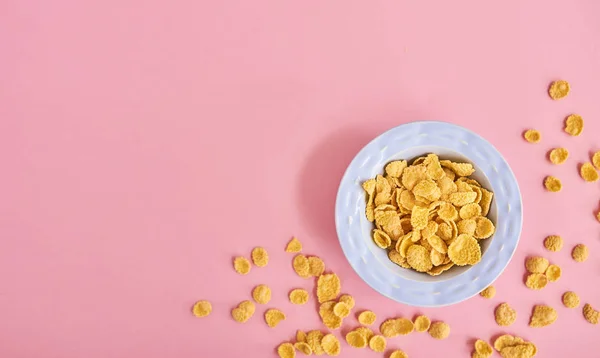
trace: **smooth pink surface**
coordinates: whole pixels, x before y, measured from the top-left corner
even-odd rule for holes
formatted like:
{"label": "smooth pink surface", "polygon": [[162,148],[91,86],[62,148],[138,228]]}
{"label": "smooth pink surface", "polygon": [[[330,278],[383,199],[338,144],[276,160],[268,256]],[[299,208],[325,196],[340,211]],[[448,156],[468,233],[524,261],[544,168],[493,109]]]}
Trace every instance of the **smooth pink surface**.
{"label": "smooth pink surface", "polygon": [[[287,302],[287,292],[294,287],[313,288],[313,282],[296,277],[283,247],[292,235],[300,237],[307,253],[317,254],[343,279],[343,292],[355,295],[358,309],[373,308],[380,318],[425,313],[452,326],[451,338],[439,342],[422,333],[389,340],[388,348],[402,347],[411,357],[470,357],[472,341],[510,331],[538,344],[539,357],[597,357],[598,328],[584,321],[580,309],[568,310],[559,303],[563,291],[572,290],[600,309],[600,224],[593,219],[600,200],[599,183],[587,184],[578,177],[577,164],[588,159],[589,150],[600,150],[598,91],[600,80],[600,2],[594,0],[432,1],[264,1],[4,0],[0,6],[0,218],[0,357],[91,358],[136,357],[273,357],[276,345],[293,337],[295,330],[321,328],[314,303],[298,307]],[[495,284],[499,292],[492,301],[476,297],[449,308],[419,309],[397,304],[373,292],[349,267],[338,244],[333,221],[334,198],[341,175],[355,153],[374,136],[397,124],[426,119],[450,121],[476,131],[497,146],[514,170],[521,187],[525,209],[522,241],[511,264]],[[529,254],[541,254],[563,267],[563,278],[540,292],[525,289],[523,259]],[[272,286],[273,300],[245,325],[234,323],[228,311],[240,301],[249,299],[252,286],[262,283]],[[231,257],[246,254],[256,245],[267,247],[272,258],[268,266],[241,277],[232,270]],[[533,304],[546,303],[559,310],[558,322],[537,330],[526,326]],[[493,308],[505,300],[518,310],[518,320],[512,327],[499,328],[493,320]],[[587,119],[584,133],[575,139],[562,133],[562,119],[573,111]],[[545,93],[550,80],[565,78],[573,85],[570,97],[557,103]],[[571,151],[569,162],[557,168],[544,160],[547,150],[562,145]],[[289,318],[272,330],[261,317],[267,306],[284,310]],[[213,301],[214,313],[205,319],[194,319],[189,310],[198,298]],[[567,242],[563,252],[547,253],[541,243],[547,234],[561,234]],[[581,241],[590,247],[590,260],[580,265],[570,259],[570,248]],[[548,173],[563,178],[564,190],[556,195],[544,191],[541,182]],[[530,126],[542,130],[543,142],[534,146],[521,140],[521,132]],[[352,349],[343,343],[343,357],[382,357],[372,351]],[[354,317],[346,319],[342,333],[357,325]]]}

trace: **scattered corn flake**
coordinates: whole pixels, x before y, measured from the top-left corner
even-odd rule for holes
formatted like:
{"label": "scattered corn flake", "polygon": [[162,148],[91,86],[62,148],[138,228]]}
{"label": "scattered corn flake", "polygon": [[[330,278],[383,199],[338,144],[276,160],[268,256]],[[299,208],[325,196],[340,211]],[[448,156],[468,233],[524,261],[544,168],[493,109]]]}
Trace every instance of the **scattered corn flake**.
{"label": "scattered corn flake", "polygon": [[320,258],[316,256],[311,256],[309,257],[308,258],[309,268],[309,272],[310,276],[317,277],[318,277],[324,273],[325,267],[324,263],[321,258]]}
{"label": "scattered corn flake", "polygon": [[600,170],[600,151],[596,151],[592,156],[592,163],[596,169]]}
{"label": "scattered corn flake", "polygon": [[553,252],[557,252],[561,250],[563,246],[563,240],[561,236],[555,235],[551,235],[546,237],[544,241],[544,245],[546,249]]}
{"label": "scattered corn flake", "polygon": [[564,131],[572,136],[578,136],[582,133],[584,125],[584,122],[581,116],[576,114],[571,114],[565,119],[564,130]]}
{"label": "scattered corn flake", "polygon": [[296,355],[294,346],[290,343],[286,342],[278,346],[277,351],[280,358],[295,358]]}
{"label": "scattered corn flake", "polygon": [[376,315],[373,311],[365,310],[358,315],[358,320],[360,324],[367,326],[372,325],[376,320]]}
{"label": "scattered corn flake", "polygon": [[322,303],[319,308],[319,314],[322,319],[323,324],[330,329],[336,329],[340,328],[342,323],[342,319],[334,314],[334,307],[336,303],[335,301],[328,301]]}
{"label": "scattered corn flake", "polygon": [[526,358],[533,357],[534,353],[534,347],[529,344],[517,344],[517,345],[505,347],[500,351],[500,355],[504,358]]}
{"label": "scattered corn flake", "polygon": [[236,257],[234,260],[234,268],[236,272],[242,275],[245,275],[249,273],[251,268],[251,264],[250,264],[249,260],[244,257]]}
{"label": "scattered corn flake", "polygon": [[237,322],[244,323],[252,317],[255,311],[255,307],[253,302],[249,301],[243,301],[236,307],[230,312],[232,316]]}
{"label": "scattered corn flake", "polygon": [[400,328],[397,319],[388,319],[383,322],[380,326],[380,331],[383,336],[388,338],[392,338],[399,335]]}
{"label": "scattered corn flake", "polygon": [[579,297],[576,293],[571,291],[568,291],[563,294],[562,299],[563,305],[568,308],[575,308],[579,306],[580,304],[580,299]]}
{"label": "scattered corn flake", "polygon": [[567,96],[570,90],[570,85],[567,81],[563,80],[556,80],[558,81],[553,81],[550,85],[548,89],[549,96],[554,100],[562,99],[563,98]]}
{"label": "scattered corn flake", "polygon": [[583,314],[585,319],[590,323],[595,325],[598,324],[600,315],[598,311],[594,309],[591,305],[586,303],[583,308]]}
{"label": "scattered corn flake", "polygon": [[389,356],[389,358],[408,358],[408,356],[404,351],[400,350],[394,350]]}
{"label": "scattered corn flake", "polygon": [[546,277],[547,277],[549,282],[556,282],[561,276],[561,268],[558,266],[554,264],[550,265],[549,265],[545,273]]}
{"label": "scattered corn flake", "polygon": [[359,332],[355,330],[351,331],[346,334],[345,338],[347,342],[351,347],[358,348],[362,348],[366,347],[367,343],[367,341],[364,335]]}
{"label": "scattered corn flake", "polygon": [[481,260],[481,249],[477,240],[472,237],[468,235],[463,234],[458,236],[456,240],[448,247],[448,256],[454,264],[461,266],[468,265],[473,265],[477,263]]}
{"label": "scattered corn flake", "polygon": [[548,281],[547,277],[542,273],[533,273],[528,275],[526,279],[526,283],[525,283],[528,288],[535,290],[541,290],[547,285]]}
{"label": "scattered corn flake", "polygon": [[333,313],[338,317],[343,318],[347,317],[350,313],[350,309],[347,304],[343,302],[339,302],[334,305],[333,309]]}
{"label": "scattered corn flake", "polygon": [[580,176],[587,182],[596,182],[599,178],[600,177],[597,171],[592,164],[586,162],[581,166],[580,171]]}
{"label": "scattered corn flake", "polygon": [[305,342],[297,342],[294,344],[294,348],[305,355],[308,356],[312,355],[312,348]]}
{"label": "scattered corn flake", "polygon": [[200,318],[208,316],[212,311],[212,306],[210,302],[205,300],[200,300],[193,305],[192,311],[194,315],[195,316]]}
{"label": "scattered corn flake", "polygon": [[484,297],[485,298],[490,299],[494,297],[496,293],[496,290],[494,286],[489,286],[480,292],[480,296]]}
{"label": "scattered corn flake", "polygon": [[286,318],[285,314],[281,311],[277,309],[270,309],[266,311],[264,315],[265,321],[269,327],[273,328],[277,326],[281,321],[286,319]]}
{"label": "scattered corn flake", "polygon": [[312,330],[307,333],[306,337],[306,341],[307,343],[311,348],[314,354],[319,355],[321,355],[325,353],[321,345],[321,342],[323,337],[323,333],[320,331],[316,330]]}
{"label": "scattered corn flake", "polygon": [[515,337],[509,334],[505,334],[496,338],[496,339],[493,344],[495,349],[499,352],[500,352],[503,348],[514,345]]}
{"label": "scattered corn flake", "polygon": [[515,321],[517,316],[517,312],[511,307],[507,303],[503,303],[496,307],[495,312],[495,317],[496,323],[500,326],[508,326],[512,325]]}
{"label": "scattered corn flake", "polygon": [[476,220],[476,224],[477,224],[476,228],[475,233],[473,236],[478,239],[485,239],[490,237],[495,231],[495,227],[491,220],[485,217],[481,216],[479,216]]}
{"label": "scattered corn flake", "polygon": [[350,310],[354,308],[355,304],[355,301],[352,295],[344,294],[339,297],[338,302],[342,302],[346,304],[349,308]]}
{"label": "scattered corn flake", "polygon": [[430,270],[433,266],[429,253],[423,246],[414,244],[410,246],[406,252],[406,258],[409,265],[414,269],[419,272],[426,272]]}
{"label": "scattered corn flake", "polygon": [[269,258],[267,251],[262,247],[257,247],[252,250],[251,254],[252,260],[255,265],[259,267],[264,267],[268,264]]}
{"label": "scattered corn flake", "polygon": [[530,130],[526,130],[523,134],[524,139],[528,142],[531,143],[537,143],[541,141],[541,133],[538,131],[534,129],[528,129]]}
{"label": "scattered corn flake", "polygon": [[309,278],[310,276],[310,269],[309,262],[308,258],[304,255],[303,254],[299,254],[294,257],[292,264],[293,262],[293,267],[295,271],[300,277],[305,278]]}
{"label": "scattered corn flake", "polygon": [[529,326],[534,328],[538,328],[543,327],[550,325],[555,322],[558,316],[557,311],[553,308],[549,306],[543,305],[536,305],[534,307],[532,315],[530,319]]}
{"label": "scattered corn flake", "polygon": [[542,257],[528,257],[527,259],[526,257],[525,265],[528,272],[533,273],[545,273],[549,265],[549,261],[546,259]]}
{"label": "scattered corn flake", "polygon": [[427,316],[423,315],[420,315],[414,319],[414,327],[415,331],[419,332],[423,332],[427,331],[430,327],[431,323],[431,321]]}
{"label": "scattered corn flake", "polygon": [[384,337],[380,335],[374,335],[369,341],[369,347],[375,352],[384,352],[387,344],[385,337]]}
{"label": "scattered corn flake", "polygon": [[433,322],[430,327],[428,331],[431,337],[432,337],[439,340],[444,339],[448,337],[450,333],[450,327],[447,323],[443,322]]}
{"label": "scattered corn flake", "polygon": [[571,254],[573,259],[578,262],[582,262],[586,261],[589,255],[589,251],[587,247],[583,244],[577,244],[573,249]]}
{"label": "scattered corn flake", "polygon": [[385,232],[381,230],[375,229],[373,232],[373,240],[375,244],[379,247],[383,249],[387,249],[391,244],[392,242],[390,238]]}
{"label": "scattered corn flake", "polygon": [[291,303],[298,305],[302,305],[307,303],[309,298],[309,292],[304,289],[293,289],[289,294],[289,299]]}
{"label": "scattered corn flake", "polygon": [[562,164],[568,159],[569,155],[569,151],[565,148],[559,147],[561,148],[555,148],[550,151],[548,156],[551,162],[552,163],[557,165]]}
{"label": "scattered corn flake", "polygon": [[551,192],[557,192],[561,191],[562,187],[562,183],[561,183],[560,179],[557,178],[553,176],[547,176],[544,181],[544,185],[547,190]]}
{"label": "scattered corn flake", "polygon": [[374,335],[374,333],[370,328],[366,327],[359,327],[354,330],[364,336],[367,343]]}
{"label": "scattered corn flake", "polygon": [[321,341],[321,345],[325,353],[329,356],[338,356],[340,353],[341,349],[341,345],[337,337],[332,334],[328,334],[323,337]]}
{"label": "scattered corn flake", "polygon": [[479,354],[482,358],[486,358],[490,357],[493,353],[493,349],[491,345],[487,342],[480,339],[477,339],[474,344],[475,352]]}
{"label": "scattered corn flake", "polygon": [[307,340],[307,336],[305,332],[301,330],[297,330],[296,335],[296,341],[299,342],[306,342]]}
{"label": "scattered corn flake", "polygon": [[289,243],[287,245],[285,251],[289,253],[297,253],[302,251],[302,245],[300,241],[295,237],[293,237]]}
{"label": "scattered corn flake", "polygon": [[260,304],[267,304],[271,299],[271,290],[269,286],[262,284],[255,287],[252,292],[252,296],[255,302],[256,302]]}
{"label": "scattered corn flake", "polygon": [[414,326],[413,322],[409,319],[405,318],[398,318],[397,321],[398,333],[401,335],[407,335],[413,332],[414,330]]}

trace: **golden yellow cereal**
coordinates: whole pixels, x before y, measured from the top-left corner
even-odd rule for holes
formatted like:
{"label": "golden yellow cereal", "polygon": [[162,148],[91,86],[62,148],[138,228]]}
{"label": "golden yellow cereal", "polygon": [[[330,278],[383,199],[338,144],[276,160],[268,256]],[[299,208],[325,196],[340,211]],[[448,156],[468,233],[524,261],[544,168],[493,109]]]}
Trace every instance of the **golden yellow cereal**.
{"label": "golden yellow cereal", "polygon": [[583,314],[585,319],[590,323],[595,325],[598,324],[600,315],[598,311],[594,309],[591,305],[586,303],[583,308]]}
{"label": "golden yellow cereal", "polygon": [[468,265],[473,265],[477,263],[481,260],[481,249],[477,240],[470,236],[463,234],[458,236],[454,242],[448,247],[448,256],[454,264],[461,266]]}
{"label": "golden yellow cereal", "polygon": [[355,301],[353,297],[352,296],[347,294],[344,294],[339,297],[338,302],[342,302],[346,304],[349,308],[349,309],[353,309],[355,305]]}
{"label": "golden yellow cereal", "polygon": [[293,237],[289,243],[287,245],[285,251],[290,253],[294,253],[301,252],[302,248],[302,245],[299,240],[295,237]]}
{"label": "golden yellow cereal", "polygon": [[297,342],[294,344],[294,348],[305,355],[308,356],[312,355],[313,352],[312,351],[311,347],[305,342]]}
{"label": "golden yellow cereal", "polygon": [[394,263],[404,268],[412,268],[408,264],[405,257],[404,257],[396,250],[390,250],[388,253],[388,258]]}
{"label": "golden yellow cereal", "polygon": [[306,256],[302,255],[303,254],[299,254],[294,257],[292,264],[293,262],[293,267],[295,271],[300,277],[305,278],[309,278],[310,276],[310,269],[309,262]]}
{"label": "golden yellow cereal", "polygon": [[345,338],[347,342],[351,347],[358,348],[362,348],[366,347],[367,343],[367,341],[364,335],[359,332],[355,330],[356,331],[351,331],[347,333]]}
{"label": "golden yellow cereal", "polygon": [[423,229],[427,226],[428,220],[428,208],[416,206],[413,206],[411,217],[411,224],[413,228],[419,230]]}
{"label": "golden yellow cereal", "polygon": [[208,316],[212,311],[212,306],[210,302],[205,300],[202,300],[195,303],[192,309],[194,316],[199,317],[199,318]]}
{"label": "golden yellow cereal", "polygon": [[491,345],[485,341],[481,340],[482,339],[477,339],[474,344],[475,352],[479,354],[481,358],[486,358],[490,357],[493,353],[493,349]]}
{"label": "golden yellow cereal", "polygon": [[407,161],[405,160],[400,160],[396,161],[393,161],[389,163],[385,166],[385,171],[388,176],[393,177],[400,177],[403,171],[407,166]]}
{"label": "golden yellow cereal", "polygon": [[533,273],[545,273],[549,265],[549,261],[546,259],[542,257],[528,257],[527,259],[526,257],[525,265],[528,272]]}
{"label": "golden yellow cereal", "polygon": [[334,307],[336,303],[335,301],[328,301],[321,304],[319,308],[319,314],[322,319],[323,324],[330,329],[336,329],[340,328],[342,323],[342,319],[334,314]]}
{"label": "golden yellow cereal", "polygon": [[399,329],[400,331],[399,323],[397,319],[389,319],[385,321],[380,325],[380,331],[384,337],[391,338],[399,335]]}
{"label": "golden yellow cereal", "polygon": [[442,265],[445,259],[446,259],[446,255],[439,252],[434,249],[433,248],[430,252],[430,257],[431,261],[434,266],[438,266]]}
{"label": "golden yellow cereal", "polygon": [[366,217],[369,222],[373,222],[375,217],[374,216],[374,205],[370,203],[366,205],[365,213]]}
{"label": "golden yellow cereal", "polygon": [[562,148],[555,148],[550,151],[548,156],[550,160],[553,164],[558,164],[556,165],[562,164],[568,159],[569,155],[569,151],[565,148],[560,147]]}
{"label": "golden yellow cereal", "polygon": [[579,306],[580,304],[580,299],[578,295],[574,292],[570,291],[568,291],[564,293],[562,297],[562,301],[565,307],[570,308],[575,308]]}
{"label": "golden yellow cereal", "polygon": [[249,301],[243,301],[235,308],[231,312],[232,316],[237,322],[244,323],[253,316],[255,310],[255,306],[253,302]]}
{"label": "golden yellow cereal", "polygon": [[507,347],[514,345],[515,337],[509,334],[505,334],[496,338],[496,339],[493,344],[495,349],[499,352],[504,348]]}
{"label": "golden yellow cereal", "polygon": [[408,355],[404,352],[401,350],[394,350],[389,356],[389,358],[408,358]]}
{"label": "golden yellow cereal", "polygon": [[308,258],[309,268],[309,272],[310,276],[317,277],[323,274],[325,267],[324,262],[319,257],[315,256],[311,256],[309,257]]}
{"label": "golden yellow cereal", "polygon": [[445,202],[440,205],[440,209],[438,211],[438,216],[442,219],[448,221],[453,221],[457,219],[459,215],[457,210],[456,209],[452,204]]}
{"label": "golden yellow cereal", "polygon": [[526,279],[526,283],[525,283],[528,288],[535,290],[540,290],[547,286],[548,281],[547,277],[542,273],[543,274],[537,273],[533,273],[528,275]]}
{"label": "golden yellow cereal", "polygon": [[596,182],[599,178],[600,177],[598,173],[592,164],[588,163],[585,163],[581,166],[580,171],[580,176],[587,182]]}
{"label": "golden yellow cereal", "polygon": [[251,254],[252,260],[255,265],[259,267],[264,267],[268,264],[269,258],[267,251],[263,248],[261,247],[257,247],[252,250]]}
{"label": "golden yellow cereal", "polygon": [[413,332],[414,330],[414,326],[413,322],[409,319],[405,318],[399,318],[398,317],[396,325],[398,329],[398,333],[401,335],[407,335]]}
{"label": "golden yellow cereal", "polygon": [[379,247],[383,249],[387,249],[391,244],[392,242],[390,238],[385,232],[381,230],[375,229],[373,232],[373,240],[375,244]]}
{"label": "golden yellow cereal", "polygon": [[474,235],[477,227],[477,221],[474,219],[464,219],[466,220],[462,220],[457,223],[458,234],[466,234],[472,236]]}
{"label": "golden yellow cereal", "polygon": [[477,197],[477,193],[475,192],[456,192],[458,193],[453,193],[449,195],[448,201],[452,204],[459,207],[466,205],[466,204],[473,203]]}
{"label": "golden yellow cereal", "polygon": [[564,130],[564,131],[572,136],[578,136],[582,133],[584,125],[584,122],[581,116],[576,114],[571,114],[565,119]]}
{"label": "golden yellow cereal", "polygon": [[459,215],[462,219],[470,219],[481,215],[482,211],[482,209],[480,205],[476,203],[469,203],[471,204],[467,204],[460,208]]}
{"label": "golden yellow cereal", "polygon": [[293,289],[289,294],[289,299],[291,303],[298,305],[302,305],[307,303],[309,298],[309,292],[303,289]]}
{"label": "golden yellow cereal", "polygon": [[500,355],[504,358],[528,358],[533,357],[535,350],[534,346],[530,344],[517,344],[517,345],[505,347],[500,351]]}
{"label": "golden yellow cereal", "polygon": [[426,273],[432,276],[436,276],[448,270],[454,266],[454,263],[450,262],[448,263],[442,263],[442,265],[435,267],[434,267]]}
{"label": "golden yellow cereal", "polygon": [[553,252],[557,252],[561,250],[563,246],[563,240],[561,236],[555,235],[551,235],[547,237],[546,237],[544,241],[544,245],[546,249]]}
{"label": "golden yellow cereal", "polygon": [[374,335],[374,333],[370,328],[366,327],[359,327],[354,330],[355,331],[359,333],[364,337],[365,337],[366,342],[368,343],[368,342]]}
{"label": "golden yellow cereal", "polygon": [[441,195],[441,189],[437,185],[435,181],[431,179],[427,179],[421,181],[415,185],[413,189],[413,193],[417,198],[417,196],[422,197],[430,201],[434,201],[439,199]]}
{"label": "golden yellow cereal", "polygon": [[537,143],[541,141],[541,133],[538,131],[534,129],[528,129],[530,130],[526,130],[523,134],[524,139],[528,142],[531,143]]}
{"label": "golden yellow cereal", "polygon": [[280,358],[295,358],[296,356],[294,345],[290,344],[292,343],[283,343],[278,347],[277,351]]}
{"label": "golden yellow cereal", "polygon": [[561,191],[562,187],[562,183],[561,183],[560,179],[557,178],[553,176],[547,176],[544,181],[544,185],[547,190],[551,192],[557,192]]}
{"label": "golden yellow cereal", "polygon": [[510,326],[515,322],[517,315],[516,311],[506,303],[503,303],[496,307],[495,312],[495,317],[496,323],[500,326]]}
{"label": "golden yellow cereal", "polygon": [[335,273],[321,275],[317,281],[317,297],[320,303],[331,300],[335,300],[340,293],[341,286],[340,279]]}
{"label": "golden yellow cereal", "polygon": [[476,218],[476,228],[475,233],[473,236],[478,239],[485,239],[490,237],[495,231],[495,227],[491,220],[485,217],[480,216]]}
{"label": "golden yellow cereal", "polygon": [[482,216],[486,216],[488,215],[492,200],[493,200],[493,193],[481,187],[481,191],[482,195],[479,204],[480,205],[482,209],[482,213],[481,214]]}
{"label": "golden yellow cereal", "polygon": [[532,317],[531,315],[529,326],[536,328],[544,327],[550,325],[555,322],[558,316],[557,311],[553,308],[549,306],[543,305],[536,305],[533,310]]}
{"label": "golden yellow cereal", "polygon": [[341,349],[341,345],[338,339],[332,334],[328,334],[323,337],[321,341],[321,345],[325,353],[329,356],[336,356],[340,354]]}
{"label": "golden yellow cereal", "polygon": [[252,294],[254,301],[260,304],[266,304],[270,301],[271,297],[271,289],[266,285],[258,285],[253,289]]}
{"label": "golden yellow cereal", "polygon": [[450,333],[450,326],[447,324],[443,322],[436,322],[432,323],[428,331],[431,337],[432,337],[439,340],[444,339],[448,337]]}
{"label": "golden yellow cereal", "polygon": [[400,195],[399,204],[407,210],[412,210],[415,204],[415,197],[413,193],[411,191],[407,190],[403,190]]}
{"label": "golden yellow cereal", "polygon": [[358,315],[358,321],[363,325],[367,325],[365,326],[372,325],[376,320],[376,314],[371,311],[367,310],[362,312]]}
{"label": "golden yellow cereal", "polygon": [[386,340],[383,336],[379,335],[374,335],[369,341],[369,347],[375,352],[384,352],[387,344]]}
{"label": "golden yellow cereal", "polygon": [[567,96],[570,90],[570,86],[568,82],[564,80],[556,80],[558,81],[553,81],[550,85],[548,89],[549,96],[554,100],[562,99],[563,98]]}
{"label": "golden yellow cereal", "polygon": [[552,264],[553,265],[549,265],[545,273],[546,276],[549,282],[553,282],[558,281],[558,280],[561,276],[561,269],[559,266]]}
{"label": "golden yellow cereal", "polygon": [[411,267],[417,271],[422,272],[426,272],[430,270],[433,266],[429,253],[423,246],[414,244],[410,246],[406,252],[406,258],[408,263]]}
{"label": "golden yellow cereal", "polygon": [[596,151],[592,156],[592,163],[596,169],[600,170],[600,151]]}
{"label": "golden yellow cereal", "polygon": [[494,286],[489,286],[480,292],[480,296],[484,297],[485,298],[490,299],[494,297],[496,293],[496,290]]}
{"label": "golden yellow cereal", "polygon": [[427,239],[432,236],[437,232],[438,228],[439,225],[434,221],[429,221],[427,225],[421,232],[421,237]]}
{"label": "golden yellow cereal", "polygon": [[296,335],[296,341],[299,342],[306,342],[306,334],[305,332],[301,330],[297,330]]}
{"label": "golden yellow cereal", "polygon": [[589,251],[587,247],[583,244],[577,244],[573,249],[571,254],[573,259],[578,262],[582,262],[586,261],[589,255]]}
{"label": "golden yellow cereal", "polygon": [[432,248],[440,253],[445,254],[447,253],[447,244],[440,238],[436,235],[432,235],[427,241],[431,246]]}
{"label": "golden yellow cereal", "polygon": [[473,168],[472,164],[468,163],[464,163],[452,162],[448,160],[441,160],[440,162],[441,166],[451,169],[457,175],[461,177],[465,176],[469,176],[474,173],[475,169]]}
{"label": "golden yellow cereal", "polygon": [[452,239],[453,235],[452,231],[452,226],[445,222],[443,222],[439,224],[437,234],[439,237],[446,241]]}
{"label": "golden yellow cereal", "polygon": [[419,165],[411,165],[404,169],[403,174],[401,180],[403,186],[407,189],[412,191],[415,185],[422,180],[428,179],[427,170],[425,166]]}
{"label": "golden yellow cereal", "polygon": [[236,272],[242,275],[245,275],[249,273],[251,268],[251,264],[250,264],[249,260],[244,257],[236,257],[234,260],[234,268]]}
{"label": "golden yellow cereal", "polygon": [[311,347],[312,350],[315,355],[321,355],[325,353],[321,345],[321,342],[323,337],[323,333],[320,331],[316,330],[312,330],[307,333],[306,340],[307,344]]}
{"label": "golden yellow cereal", "polygon": [[285,314],[281,311],[277,309],[270,309],[266,311],[264,315],[265,321],[269,327],[273,328],[277,326],[281,321],[286,319],[286,318]]}
{"label": "golden yellow cereal", "polygon": [[431,324],[430,320],[427,316],[423,315],[419,315],[421,316],[417,316],[414,320],[414,327],[415,331],[420,332],[424,332],[428,330]]}
{"label": "golden yellow cereal", "polygon": [[339,317],[343,318],[347,317],[350,313],[350,308],[343,302],[339,302],[334,305],[333,310],[334,314]]}

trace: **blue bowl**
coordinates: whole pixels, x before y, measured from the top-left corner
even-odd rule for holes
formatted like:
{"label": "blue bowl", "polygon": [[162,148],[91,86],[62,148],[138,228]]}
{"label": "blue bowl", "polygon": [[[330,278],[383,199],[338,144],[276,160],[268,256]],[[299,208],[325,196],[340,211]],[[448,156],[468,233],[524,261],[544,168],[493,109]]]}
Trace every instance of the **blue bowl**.
{"label": "blue bowl", "polygon": [[[410,123],[393,128],[374,139],[357,154],[348,167],[341,181],[336,200],[335,216],[337,233],[342,249],[351,266],[366,283],[383,295],[403,304],[424,307],[438,307],[458,303],[475,295],[488,286],[501,274],[510,261],[517,247],[522,227],[522,201],[517,181],[507,162],[490,143],[478,135],[462,127],[444,122],[425,121]],[[434,276],[399,267],[388,259],[386,251],[376,246],[372,240],[373,224],[365,218],[366,198],[360,183],[383,172],[384,165],[392,160],[405,159],[409,160],[428,153],[436,153],[443,159],[472,163],[476,170],[472,177],[495,194],[488,216],[496,225],[496,231],[492,237],[481,241],[482,259],[477,265],[461,267],[456,266],[438,276]]]}

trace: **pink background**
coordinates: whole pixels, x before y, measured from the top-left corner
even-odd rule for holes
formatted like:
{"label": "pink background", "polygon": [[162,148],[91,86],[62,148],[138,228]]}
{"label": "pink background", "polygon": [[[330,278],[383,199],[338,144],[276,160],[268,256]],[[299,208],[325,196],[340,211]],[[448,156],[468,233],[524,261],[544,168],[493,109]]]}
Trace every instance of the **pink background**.
{"label": "pink background", "polygon": [[[586,184],[579,178],[576,165],[588,158],[589,150],[600,150],[598,91],[600,80],[600,2],[595,0],[429,1],[266,1],[2,0],[0,4],[0,222],[0,357],[89,357],[273,357],[276,345],[294,336],[295,330],[321,328],[314,305],[293,306],[286,300],[289,289],[314,285],[294,275],[284,246],[292,235],[300,237],[307,253],[318,254],[343,280],[343,292],[355,295],[358,309],[373,308],[380,318],[425,313],[452,326],[451,338],[436,342],[424,333],[389,340],[388,347],[404,349],[411,357],[470,357],[472,340],[510,331],[538,344],[540,357],[597,357],[598,329],[583,320],[580,309],[568,310],[559,303],[563,291],[572,290],[600,309],[599,223],[594,220],[600,197],[599,183]],[[495,284],[499,292],[493,301],[477,297],[448,308],[420,309],[401,305],[378,295],[357,277],[345,260],[334,232],[333,212],[336,189],[343,171],[356,152],[374,136],[393,126],[423,118],[449,121],[476,131],[497,146],[513,168],[521,187],[525,209],[522,240],[513,261]],[[228,311],[241,300],[249,299],[252,286],[262,283],[272,286],[274,298],[268,306],[284,310],[289,318],[273,330],[263,323],[264,305],[246,325],[234,323]],[[538,292],[523,287],[524,257],[540,253],[563,267],[563,279]],[[272,259],[268,266],[241,277],[232,270],[231,257],[246,254],[257,244],[268,248]],[[533,304],[548,303],[560,312],[556,324],[539,330],[526,327]],[[492,308],[505,300],[518,310],[518,321],[506,330],[495,325]],[[570,81],[573,90],[567,99],[553,103],[546,94],[547,83],[560,77]],[[562,119],[573,111],[587,119],[583,135],[573,139],[562,132]],[[562,167],[551,166],[545,159],[546,151],[559,144],[568,148],[572,157]],[[543,237],[557,233],[566,238],[565,250],[551,255],[542,248]],[[195,319],[189,309],[197,299],[210,299],[215,311],[206,319]],[[570,258],[570,248],[581,241],[589,246],[592,255],[585,264],[576,264]],[[541,182],[548,173],[563,178],[564,190],[556,195],[544,192]],[[523,128],[540,128],[544,142],[533,146],[520,139]],[[351,349],[343,343],[343,357],[381,357],[372,351]],[[357,325],[355,318],[347,318],[342,333]]]}

